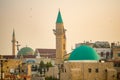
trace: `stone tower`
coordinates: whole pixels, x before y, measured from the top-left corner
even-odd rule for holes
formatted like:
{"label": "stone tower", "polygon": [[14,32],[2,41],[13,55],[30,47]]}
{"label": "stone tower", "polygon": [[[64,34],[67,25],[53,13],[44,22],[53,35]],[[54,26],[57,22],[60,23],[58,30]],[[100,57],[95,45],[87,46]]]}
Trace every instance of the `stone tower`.
{"label": "stone tower", "polygon": [[15,35],[15,31],[13,29],[12,41],[12,55],[15,55],[16,48],[15,50],[16,44],[15,45],[16,42]]}
{"label": "stone tower", "polygon": [[66,37],[65,33],[66,29],[65,31],[62,18],[60,11],[61,10],[59,10],[56,22],[56,29],[53,30],[54,33],[56,37],[56,64],[59,64],[63,62],[64,60],[64,56],[66,53]]}

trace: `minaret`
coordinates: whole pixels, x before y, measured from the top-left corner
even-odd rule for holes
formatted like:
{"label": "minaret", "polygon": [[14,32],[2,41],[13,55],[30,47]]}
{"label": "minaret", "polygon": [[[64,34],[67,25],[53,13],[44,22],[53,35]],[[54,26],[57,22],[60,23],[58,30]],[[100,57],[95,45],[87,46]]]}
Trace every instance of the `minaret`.
{"label": "minaret", "polygon": [[13,29],[12,42],[12,55],[15,55],[15,51],[16,43],[15,45],[16,41],[15,37],[15,33],[14,29]]}
{"label": "minaret", "polygon": [[64,60],[64,56],[66,53],[66,37],[65,33],[66,29],[65,31],[62,18],[60,11],[61,10],[59,10],[56,22],[56,29],[53,30],[54,33],[56,37],[56,64],[59,64],[63,62]]}

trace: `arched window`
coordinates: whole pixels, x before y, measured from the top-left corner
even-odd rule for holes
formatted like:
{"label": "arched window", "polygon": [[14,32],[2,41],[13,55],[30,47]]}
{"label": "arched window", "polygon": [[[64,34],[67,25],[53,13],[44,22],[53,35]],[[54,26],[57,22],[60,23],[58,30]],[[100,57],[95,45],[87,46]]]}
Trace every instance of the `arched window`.
{"label": "arched window", "polygon": [[88,68],[88,72],[91,73],[92,71],[92,69],[90,68]]}
{"label": "arched window", "polygon": [[95,71],[96,71],[97,74],[99,71],[99,69],[97,67]]}
{"label": "arched window", "polygon": [[109,52],[106,52],[106,56],[109,56]]}
{"label": "arched window", "polygon": [[109,52],[106,52],[106,58],[109,58]]}
{"label": "arched window", "polygon": [[104,52],[101,52],[101,56],[102,58],[104,54],[102,53]]}

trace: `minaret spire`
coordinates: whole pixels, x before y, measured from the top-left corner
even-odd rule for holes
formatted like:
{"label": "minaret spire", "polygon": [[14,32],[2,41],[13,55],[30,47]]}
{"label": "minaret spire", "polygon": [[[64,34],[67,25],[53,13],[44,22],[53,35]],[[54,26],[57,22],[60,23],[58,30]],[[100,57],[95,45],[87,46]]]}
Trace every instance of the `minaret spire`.
{"label": "minaret spire", "polygon": [[60,8],[58,14],[57,18],[56,23],[63,23],[62,16],[61,15]]}
{"label": "minaret spire", "polygon": [[13,29],[12,42],[12,55],[15,55],[15,48],[16,44],[15,46],[16,41],[15,37],[15,33],[14,29]]}

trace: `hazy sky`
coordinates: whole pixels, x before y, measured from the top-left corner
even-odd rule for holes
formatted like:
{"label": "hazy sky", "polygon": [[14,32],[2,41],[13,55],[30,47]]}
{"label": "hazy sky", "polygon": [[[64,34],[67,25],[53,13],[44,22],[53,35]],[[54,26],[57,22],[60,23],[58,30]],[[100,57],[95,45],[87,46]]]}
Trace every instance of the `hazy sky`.
{"label": "hazy sky", "polygon": [[37,48],[55,48],[55,36],[53,33],[52,29],[56,28],[55,27],[55,24],[59,8],[60,8],[64,24],[64,26],[67,30],[66,34],[67,38],[67,50],[69,53],[71,49],[72,48],[70,47],[75,45],[75,43],[83,42],[84,40],[88,41],[92,40],[93,42],[97,40],[104,41],[108,41],[112,42],[115,41],[120,41],[120,0],[0,0],[0,54],[12,54],[12,47],[11,43],[12,37],[13,28],[15,29],[16,39],[17,40],[19,41],[21,46],[19,47],[21,48],[27,45],[28,46],[34,49]]}

